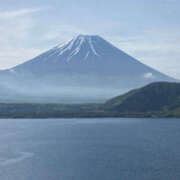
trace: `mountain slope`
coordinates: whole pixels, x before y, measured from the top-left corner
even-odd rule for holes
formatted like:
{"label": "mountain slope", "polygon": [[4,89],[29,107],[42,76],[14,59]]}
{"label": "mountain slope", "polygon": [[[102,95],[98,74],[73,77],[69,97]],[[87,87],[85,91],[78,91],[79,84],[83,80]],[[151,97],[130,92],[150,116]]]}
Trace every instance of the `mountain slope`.
{"label": "mountain slope", "polygon": [[137,113],[142,112],[140,113],[153,112],[159,112],[174,111],[178,108],[180,108],[180,83],[155,82],[157,83],[152,83],[142,88],[137,89],[129,92],[123,95],[119,96],[107,101],[105,105],[106,108],[115,111],[120,112],[133,113]]}
{"label": "mountain slope", "polygon": [[154,81],[175,81],[174,79],[167,76],[141,63],[135,59],[114,46],[99,36],[80,35],[70,41],[62,45],[59,45],[35,58],[8,70],[1,72],[0,77],[2,81],[7,81],[10,87],[24,96],[32,97],[42,97],[44,101],[47,97],[49,103],[53,99],[59,99],[65,102],[71,103],[74,102],[101,102],[106,100],[121,93],[123,93],[130,89],[136,88]]}
{"label": "mountain slope", "polygon": [[[31,60],[17,66],[9,70],[15,73],[22,73],[26,74],[28,72],[35,75],[37,74],[41,74],[45,75],[49,73],[65,73],[67,74],[72,73],[87,74],[120,75],[125,76],[139,75],[139,78],[142,77],[148,78],[147,73],[149,74],[149,78],[157,77],[167,79],[168,77],[161,73],[141,63],[125,53],[111,44],[98,36],[80,35],[63,45],[59,45],[52,49]],[[150,76],[151,72],[152,76]]]}

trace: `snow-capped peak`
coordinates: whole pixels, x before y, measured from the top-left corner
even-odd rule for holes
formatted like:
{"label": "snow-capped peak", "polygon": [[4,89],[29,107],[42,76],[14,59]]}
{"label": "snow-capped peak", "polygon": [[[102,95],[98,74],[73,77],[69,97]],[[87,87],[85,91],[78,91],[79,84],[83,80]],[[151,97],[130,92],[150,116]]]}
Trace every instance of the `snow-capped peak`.
{"label": "snow-capped peak", "polygon": [[44,82],[49,81],[52,77],[52,82],[55,86],[59,83],[60,87],[63,87],[63,83],[65,87],[78,86],[81,90],[81,86],[88,87],[92,87],[101,86],[101,84],[105,84],[108,87],[112,87],[116,88],[120,86],[125,86],[122,84],[127,84],[127,87],[131,87],[131,81],[133,86],[137,82],[138,87],[147,83],[156,80],[161,81],[170,79],[168,77],[149,67],[141,63],[135,59],[114,46],[110,43],[102,38],[98,36],[84,35],[79,35],[68,42],[62,45],[57,46],[54,48],[24,63],[13,68],[8,71],[12,76],[23,77],[27,76],[28,78],[32,76],[33,78],[40,77],[44,76]]}
{"label": "snow-capped peak", "polygon": [[97,37],[98,39],[99,37],[95,35],[92,36],[90,35],[78,35],[78,36],[67,42],[63,44],[61,44],[55,47],[56,51],[57,53],[58,51],[58,56],[60,56],[67,53],[68,55],[67,59],[68,61],[72,59],[72,57],[78,54],[82,49],[84,56],[84,60],[85,58],[86,60],[90,53],[94,56],[100,56],[100,55],[96,49],[95,46]]}

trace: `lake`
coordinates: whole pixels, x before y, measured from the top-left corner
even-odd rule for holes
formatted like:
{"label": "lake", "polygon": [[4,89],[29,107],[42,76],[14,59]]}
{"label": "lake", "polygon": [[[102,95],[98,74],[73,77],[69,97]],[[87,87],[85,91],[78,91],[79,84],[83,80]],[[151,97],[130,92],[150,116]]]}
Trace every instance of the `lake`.
{"label": "lake", "polygon": [[180,180],[180,119],[156,119],[106,118],[95,119],[0,119],[0,179],[5,180]]}

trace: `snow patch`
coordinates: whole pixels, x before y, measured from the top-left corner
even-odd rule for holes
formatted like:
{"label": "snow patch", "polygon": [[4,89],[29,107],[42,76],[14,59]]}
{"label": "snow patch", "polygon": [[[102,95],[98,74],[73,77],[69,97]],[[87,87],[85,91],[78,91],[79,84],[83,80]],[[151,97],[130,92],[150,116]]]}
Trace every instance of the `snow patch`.
{"label": "snow patch", "polygon": [[99,55],[95,49],[93,45],[91,37],[89,37],[88,40],[90,47],[93,53],[97,56],[99,56]]}
{"label": "snow patch", "polygon": [[73,45],[74,45],[75,39],[71,39],[73,40],[66,42],[68,43],[62,44],[56,47],[57,48],[59,52],[58,56],[62,55],[63,53],[67,51],[72,49]]}
{"label": "snow patch", "polygon": [[[85,54],[85,59],[87,59],[91,51],[95,56],[99,56],[98,52],[97,51],[94,46],[92,37],[87,35],[80,35],[75,38],[72,39],[72,40],[57,46],[53,49],[55,50],[50,53],[49,52],[49,56],[57,54],[57,56],[61,56],[65,55],[66,56],[66,60],[69,61],[75,56],[79,53],[80,53],[82,49],[82,45],[84,44],[88,45],[83,47],[87,47],[86,50]],[[64,53],[68,52],[67,53],[67,54]],[[84,52],[84,49],[83,50]]]}
{"label": "snow patch", "polygon": [[71,53],[67,59],[69,61],[71,58],[72,60],[72,57],[76,55],[80,52],[82,44],[84,43],[85,39],[82,37],[78,37],[80,38],[76,40],[75,43],[76,47]]}

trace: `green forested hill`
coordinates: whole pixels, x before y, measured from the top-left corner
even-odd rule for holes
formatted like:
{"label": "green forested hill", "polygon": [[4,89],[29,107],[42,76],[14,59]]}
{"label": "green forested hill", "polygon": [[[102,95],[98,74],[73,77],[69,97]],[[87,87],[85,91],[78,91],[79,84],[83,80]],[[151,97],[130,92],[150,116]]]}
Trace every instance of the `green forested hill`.
{"label": "green forested hill", "polygon": [[123,95],[114,98],[110,100],[105,103],[105,108],[111,110],[119,112],[128,113],[141,113],[154,112],[158,112],[170,114],[176,113],[177,114],[180,108],[180,83],[156,82],[158,83],[152,83],[144,87],[134,90],[131,91]]}

